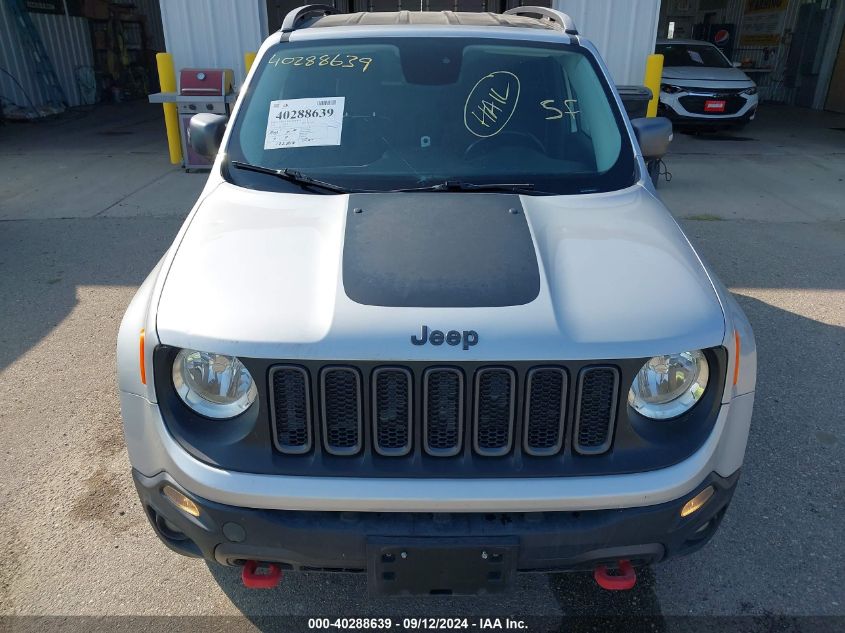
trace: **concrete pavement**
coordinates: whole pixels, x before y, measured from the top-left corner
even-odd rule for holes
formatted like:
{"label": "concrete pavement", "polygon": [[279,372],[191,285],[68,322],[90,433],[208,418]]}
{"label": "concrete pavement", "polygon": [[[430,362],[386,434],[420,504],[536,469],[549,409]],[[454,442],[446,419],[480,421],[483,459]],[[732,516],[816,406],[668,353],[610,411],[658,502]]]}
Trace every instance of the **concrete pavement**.
{"label": "concrete pavement", "polygon": [[845,205],[845,130],[841,130],[845,116],[766,103],[758,120],[739,132],[697,135],[676,133],[667,163],[674,180],[660,190],[668,206],[679,218],[707,220],[716,219],[788,222],[841,221]]}
{"label": "concrete pavement", "polygon": [[684,614],[845,615],[845,602],[837,579],[845,565],[840,527],[845,516],[845,418],[841,360],[845,355],[845,136],[845,118],[771,106],[742,135],[748,141],[678,136],[667,162],[674,178],[659,189],[698,249],[738,297],[755,327],[760,356],[759,388],[745,471],[720,533],[703,551],[644,571],[635,590],[621,595],[603,592],[585,575],[524,576],[513,594],[494,598],[370,599],[362,577],[310,574],[293,575],[272,592],[249,592],[240,585],[238,571],[176,556],[155,539],[133,491],[121,430],[115,379],[114,348],[119,321],[135,290],[169,244],[205,180],[203,175],[185,174],[168,164],[160,108],[139,104],[100,107],[88,115],[36,124],[0,127],[0,599],[0,614],[81,615],[218,615],[432,615]]}

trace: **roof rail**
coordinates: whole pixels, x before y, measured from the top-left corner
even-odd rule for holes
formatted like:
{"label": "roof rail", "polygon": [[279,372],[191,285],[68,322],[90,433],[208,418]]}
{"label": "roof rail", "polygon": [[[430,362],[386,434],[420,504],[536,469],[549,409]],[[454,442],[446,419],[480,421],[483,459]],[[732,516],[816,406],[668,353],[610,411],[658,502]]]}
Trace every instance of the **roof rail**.
{"label": "roof rail", "polygon": [[341,11],[335,7],[327,5],[317,4],[305,5],[292,10],[286,14],[280,29],[282,33],[288,33],[300,28],[301,22],[312,18],[324,17],[323,16],[341,13]]}
{"label": "roof rail", "polygon": [[525,16],[525,17],[538,15],[551,21],[560,24],[566,34],[573,35],[578,35],[578,31],[572,18],[567,14],[550,8],[538,6],[521,6],[505,11],[505,15]]}

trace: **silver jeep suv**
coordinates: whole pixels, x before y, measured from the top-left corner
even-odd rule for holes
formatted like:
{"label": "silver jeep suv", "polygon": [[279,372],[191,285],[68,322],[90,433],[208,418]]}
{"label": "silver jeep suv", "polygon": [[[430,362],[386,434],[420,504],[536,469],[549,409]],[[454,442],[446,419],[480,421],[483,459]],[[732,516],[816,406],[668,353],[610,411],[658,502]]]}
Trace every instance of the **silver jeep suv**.
{"label": "silver jeep suv", "polygon": [[753,333],[739,306],[699,257],[654,191],[643,160],[661,157],[672,136],[666,119],[628,119],[599,54],[564,14],[526,6],[506,13],[339,13],[327,6],[296,9],[262,46],[229,121],[215,114],[195,115],[190,127],[193,148],[216,158],[206,186],[167,253],[142,285],[123,318],[118,344],[118,367],[125,435],[138,492],[156,534],[175,552],[242,567],[247,586],[272,586],[285,569],[367,573],[372,590],[387,593],[467,593],[505,590],[517,572],[588,569],[605,588],[628,588],[636,579],[635,568],[699,549],[717,530],[736,486],[749,430],[755,386],[756,355]]}

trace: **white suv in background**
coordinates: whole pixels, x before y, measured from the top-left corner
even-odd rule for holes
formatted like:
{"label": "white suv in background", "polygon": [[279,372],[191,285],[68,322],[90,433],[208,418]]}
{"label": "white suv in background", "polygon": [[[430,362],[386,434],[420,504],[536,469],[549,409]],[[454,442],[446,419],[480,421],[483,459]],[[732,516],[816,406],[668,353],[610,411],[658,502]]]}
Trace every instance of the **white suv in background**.
{"label": "white suv in background", "polygon": [[758,102],[757,86],[743,71],[735,67],[716,46],[704,41],[672,39],[674,40],[657,40],[656,53],[664,55],[664,67],[660,93],[659,114],[671,119],[676,126],[713,126],[721,128],[742,127],[755,118]]}

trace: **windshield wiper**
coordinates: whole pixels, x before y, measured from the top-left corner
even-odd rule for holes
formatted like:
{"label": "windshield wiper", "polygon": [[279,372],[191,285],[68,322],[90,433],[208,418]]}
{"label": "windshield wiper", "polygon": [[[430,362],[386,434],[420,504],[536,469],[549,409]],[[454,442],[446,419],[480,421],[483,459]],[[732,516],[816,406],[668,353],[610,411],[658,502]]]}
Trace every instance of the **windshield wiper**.
{"label": "windshield wiper", "polygon": [[[397,189],[385,191],[385,193],[406,192],[438,192],[473,191],[506,192],[546,195],[554,195],[549,192],[534,190],[534,183],[485,183],[479,184],[460,181],[445,181],[437,184],[423,187]],[[337,193],[373,193],[373,190],[347,188],[331,183],[317,179],[292,169],[276,169],[234,160],[230,162],[235,168],[274,176],[299,185],[318,188]]]}
{"label": "windshield wiper", "polygon": [[331,183],[319,180],[292,169],[277,169],[261,166],[239,161],[231,161],[232,166],[238,169],[275,176],[284,180],[297,184],[326,190],[338,193],[350,193],[354,191]]}
{"label": "windshield wiper", "polygon": [[400,192],[424,192],[428,191],[437,192],[483,191],[490,191],[543,194],[548,192],[536,191],[533,183],[485,183],[479,184],[460,181],[446,181],[433,185],[415,188],[398,189],[393,191]]}

